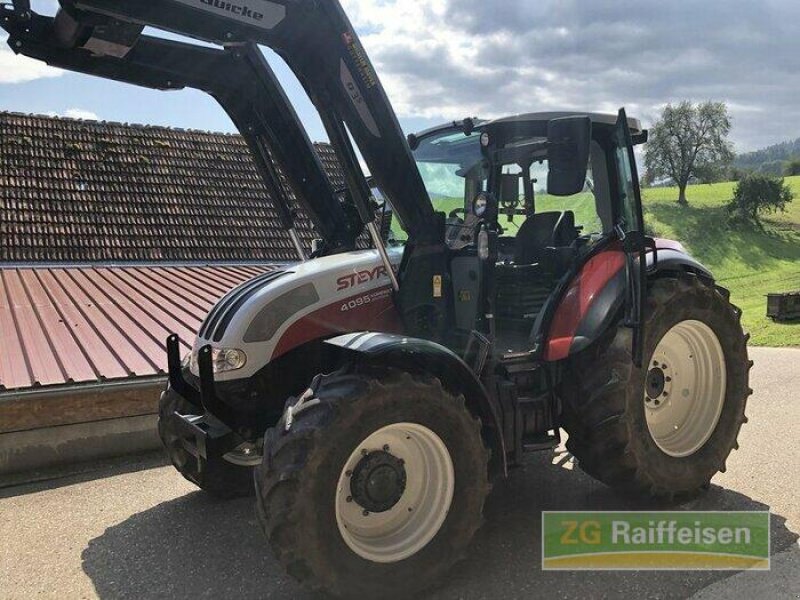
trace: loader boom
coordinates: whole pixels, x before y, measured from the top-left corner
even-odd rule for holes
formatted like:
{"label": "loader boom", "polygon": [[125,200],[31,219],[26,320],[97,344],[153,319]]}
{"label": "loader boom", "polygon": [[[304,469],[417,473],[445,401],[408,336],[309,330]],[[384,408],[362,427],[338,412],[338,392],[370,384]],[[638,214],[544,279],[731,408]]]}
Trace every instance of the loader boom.
{"label": "loader boom", "polygon": [[[206,90],[221,102],[246,138],[250,127],[258,128],[273,155],[284,150],[291,160],[275,157],[296,190],[304,187],[306,175],[316,180],[305,186],[304,204],[312,207],[316,224],[332,245],[345,245],[354,237],[353,226],[344,227],[344,215],[333,216],[335,198],[318,179],[319,168],[311,168],[310,144],[301,126],[266,62],[257,57],[256,44],[268,46],[282,57],[300,81],[320,115],[345,171],[350,195],[363,226],[372,221],[374,211],[366,182],[350,143],[351,135],[375,180],[392,205],[412,240],[437,239],[437,230],[433,208],[396,117],[376,73],[338,0],[147,0],[61,0],[62,11],[84,29],[66,42],[52,19],[32,14],[26,1],[15,0],[16,11],[5,10],[2,26],[11,32],[11,49],[55,65],[125,81],[140,79],[152,85],[152,75],[164,87],[174,87],[176,79],[189,86]],[[171,57],[182,54],[200,57],[203,52],[190,44],[168,47],[174,52],[158,52],[153,39],[141,35],[142,26],[150,26],[223,46],[228,60],[208,53],[203,69]],[[281,111],[268,111],[264,99],[279,103]],[[261,90],[242,96],[242,87],[261,85]],[[257,156],[264,153],[255,142],[248,139]],[[230,64],[213,64],[214,60],[235,63],[237,68],[229,72]],[[179,77],[188,70],[190,77]]]}

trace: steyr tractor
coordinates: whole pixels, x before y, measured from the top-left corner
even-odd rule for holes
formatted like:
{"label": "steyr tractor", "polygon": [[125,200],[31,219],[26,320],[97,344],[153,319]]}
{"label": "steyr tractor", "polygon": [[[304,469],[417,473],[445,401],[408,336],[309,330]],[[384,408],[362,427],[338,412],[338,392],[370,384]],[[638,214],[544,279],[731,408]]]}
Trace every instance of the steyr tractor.
{"label": "steyr tractor", "polygon": [[[568,448],[585,472],[614,488],[669,500],[693,495],[723,468],[745,417],[750,364],[739,311],[706,268],[688,255],[679,243],[646,236],[634,151],[648,137],[638,121],[624,114],[534,113],[491,120],[463,119],[406,138],[359,38],[337,0],[63,0],[55,17],[33,13],[27,0],[15,0],[0,13],[12,50],[58,67],[157,89],[199,88],[216,98],[244,137],[298,261],[250,280],[227,294],[212,309],[185,357],[176,335],[167,340],[169,383],[161,398],[159,432],[176,470],[215,497],[255,494],[258,519],[278,559],[291,575],[313,588],[340,596],[410,595],[431,585],[463,554],[479,526],[491,479],[506,477],[528,452],[552,449],[566,430]],[[273,49],[293,71],[316,107],[345,176],[346,189],[334,188],[259,45]],[[313,223],[318,239],[309,249],[296,230],[293,197]],[[181,40],[144,34],[144,26],[180,34]]]}

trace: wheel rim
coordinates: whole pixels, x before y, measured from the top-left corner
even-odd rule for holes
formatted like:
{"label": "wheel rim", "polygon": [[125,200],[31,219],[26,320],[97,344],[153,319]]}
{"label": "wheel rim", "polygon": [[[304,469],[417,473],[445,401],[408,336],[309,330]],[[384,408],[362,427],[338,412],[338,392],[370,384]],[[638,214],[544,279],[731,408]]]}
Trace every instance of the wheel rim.
{"label": "wheel rim", "polygon": [[[430,542],[442,526],[452,503],[455,479],[453,464],[447,447],[438,435],[427,427],[412,423],[395,423],[382,428],[369,436],[353,451],[342,469],[337,486],[335,508],[337,524],[343,539],[350,549],[363,558],[378,563],[396,562],[414,555]],[[387,480],[395,486],[384,487],[373,497],[364,495],[366,490],[375,490],[378,484],[386,484]],[[386,478],[388,468],[394,469],[395,476]],[[372,512],[360,504],[359,500],[370,508],[381,512]],[[400,474],[399,468],[403,470],[404,478]]]}
{"label": "wheel rim", "polygon": [[708,441],[716,427],[723,407],[726,391],[726,364],[721,344],[712,329],[704,323],[696,320],[687,320],[674,325],[661,339],[652,356],[645,382],[644,400],[646,420],[652,439],[663,452],[674,457],[684,457],[694,454]]}

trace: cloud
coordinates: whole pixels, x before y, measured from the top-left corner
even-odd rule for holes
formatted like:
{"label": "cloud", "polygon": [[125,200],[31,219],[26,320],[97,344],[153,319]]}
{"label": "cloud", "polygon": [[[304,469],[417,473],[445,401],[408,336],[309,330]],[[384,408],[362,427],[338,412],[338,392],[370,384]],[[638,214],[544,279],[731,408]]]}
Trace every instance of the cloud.
{"label": "cloud", "polygon": [[623,105],[646,122],[652,121],[666,102],[713,99],[727,101],[734,119],[733,138],[741,148],[752,148],[800,135],[800,81],[796,73],[800,51],[800,4],[793,0],[766,0],[755,4],[725,0],[688,0],[679,3],[660,0],[581,1],[577,0],[506,0],[501,3],[478,0],[433,0],[423,3],[394,0],[343,0],[345,6],[379,72],[400,116],[422,116],[447,120],[469,115],[490,116],[511,113],[558,109],[614,111]]}
{"label": "cloud", "polygon": [[77,108],[70,108],[64,111],[64,116],[70,118],[76,119],[91,120],[100,120],[99,116],[95,113],[91,111],[83,109]]}
{"label": "cloud", "polygon": [[54,111],[47,111],[42,114],[51,117],[62,117],[85,120],[100,120],[100,117],[95,113],[88,110],[77,108],[70,108],[62,112]]}
{"label": "cloud", "polygon": [[61,70],[51,67],[40,61],[14,54],[7,46],[3,40],[0,44],[0,84],[14,84],[23,83],[43,78],[61,76],[64,72]]}
{"label": "cloud", "polygon": [[[43,78],[51,78],[63,75],[65,71],[51,67],[40,61],[16,54],[7,45],[8,36],[2,34],[6,33],[0,30],[0,84],[12,84],[23,83]],[[54,0],[32,0],[31,7],[34,11],[44,14],[54,14],[58,7],[58,3]]]}

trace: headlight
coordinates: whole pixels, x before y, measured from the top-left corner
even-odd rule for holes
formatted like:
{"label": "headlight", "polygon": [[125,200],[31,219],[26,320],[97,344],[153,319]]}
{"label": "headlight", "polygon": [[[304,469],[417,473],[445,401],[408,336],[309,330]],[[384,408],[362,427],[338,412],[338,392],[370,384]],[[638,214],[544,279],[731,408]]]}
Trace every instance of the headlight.
{"label": "headlight", "polygon": [[213,372],[216,373],[227,372],[240,369],[245,366],[247,358],[244,351],[237,349],[219,349],[213,348],[211,353]]}
{"label": "headlight", "polygon": [[[211,354],[212,370],[214,374],[225,372],[235,371],[244,367],[247,361],[246,353],[239,349],[212,348]],[[191,372],[196,376],[199,376],[199,366],[197,353],[191,352],[183,361],[189,363]]]}

